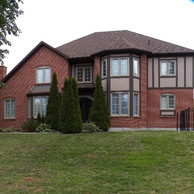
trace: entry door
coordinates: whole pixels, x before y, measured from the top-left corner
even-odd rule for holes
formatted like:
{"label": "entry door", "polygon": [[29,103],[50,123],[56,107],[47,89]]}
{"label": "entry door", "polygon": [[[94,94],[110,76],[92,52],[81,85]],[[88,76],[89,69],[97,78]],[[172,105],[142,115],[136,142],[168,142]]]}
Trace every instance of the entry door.
{"label": "entry door", "polygon": [[83,97],[85,98],[80,98],[80,106],[82,118],[82,122],[84,122],[84,123],[88,120],[89,112],[93,102],[91,99],[87,98]]}

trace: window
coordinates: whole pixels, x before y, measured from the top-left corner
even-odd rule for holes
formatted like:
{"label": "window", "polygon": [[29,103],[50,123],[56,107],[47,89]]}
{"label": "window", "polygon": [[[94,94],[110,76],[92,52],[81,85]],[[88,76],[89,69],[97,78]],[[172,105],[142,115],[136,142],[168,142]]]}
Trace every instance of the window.
{"label": "window", "polygon": [[44,116],[46,115],[46,110],[48,99],[48,97],[44,96],[46,97],[34,97],[33,106],[33,114],[34,112],[33,116],[36,118],[38,114],[39,113]]}
{"label": "window", "polygon": [[160,75],[163,76],[174,76],[176,74],[175,71],[176,63],[175,65],[175,60],[171,60],[167,61],[161,61],[160,63],[161,69],[160,67],[161,72]]}
{"label": "window", "polygon": [[15,100],[13,99],[6,99],[4,102],[5,106],[4,107],[4,115],[5,119],[14,119],[15,117]]}
{"label": "window", "polygon": [[128,93],[114,93],[116,94],[112,94],[112,115],[126,115],[130,114],[127,112],[129,112],[128,109]]}
{"label": "window", "polygon": [[103,61],[102,59],[101,66],[101,71],[102,73],[101,72],[102,77],[106,77],[107,75],[107,61],[105,58]]}
{"label": "window", "polygon": [[162,94],[160,97],[160,109],[163,110],[175,110],[175,95],[171,94]]}
{"label": "window", "polygon": [[133,98],[133,115],[135,116],[139,116],[139,94],[138,93],[134,93]]}
{"label": "window", "polygon": [[92,67],[90,66],[86,67],[77,67],[76,70],[76,78],[78,83],[86,83],[84,82],[88,83],[92,82]]}
{"label": "window", "polygon": [[111,75],[114,76],[125,76],[129,75],[129,64],[128,60],[129,62],[128,58],[121,58],[117,59],[111,59]]}
{"label": "window", "polygon": [[37,81],[35,82],[40,83],[50,83],[51,79],[51,71],[50,67],[38,67],[37,70],[37,80],[36,78]]}
{"label": "window", "polygon": [[135,58],[133,60],[133,75],[139,77],[140,73],[139,75],[139,59]]}

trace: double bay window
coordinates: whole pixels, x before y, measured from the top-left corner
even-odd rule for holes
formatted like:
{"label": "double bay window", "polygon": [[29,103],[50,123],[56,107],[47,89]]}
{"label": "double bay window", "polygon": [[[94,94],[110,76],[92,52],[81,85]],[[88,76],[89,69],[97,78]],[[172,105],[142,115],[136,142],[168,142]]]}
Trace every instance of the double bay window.
{"label": "double bay window", "polygon": [[85,67],[77,67],[76,70],[76,78],[78,83],[88,83],[92,82],[92,68],[91,66],[87,66]]}
{"label": "double bay window", "polygon": [[112,94],[112,115],[127,115],[129,114],[128,101],[129,103],[128,96],[129,96],[128,93],[116,93]]}
{"label": "double bay window", "polygon": [[175,60],[162,60],[160,63],[161,76],[175,76],[176,74],[176,70],[175,72],[176,66]]}
{"label": "double bay window", "polygon": [[160,97],[160,109],[163,110],[175,110],[175,95],[173,94],[162,94]]}
{"label": "double bay window", "polygon": [[129,75],[129,59],[127,58],[120,58],[116,59],[118,58],[113,59],[112,57],[111,62],[111,75],[114,76],[125,76]]}
{"label": "double bay window", "polygon": [[4,118],[7,119],[14,119],[15,117],[15,99],[6,99],[4,102]]}
{"label": "double bay window", "polygon": [[50,67],[44,66],[42,67],[38,67],[37,70],[36,82],[39,83],[50,83],[51,81],[51,71]]}

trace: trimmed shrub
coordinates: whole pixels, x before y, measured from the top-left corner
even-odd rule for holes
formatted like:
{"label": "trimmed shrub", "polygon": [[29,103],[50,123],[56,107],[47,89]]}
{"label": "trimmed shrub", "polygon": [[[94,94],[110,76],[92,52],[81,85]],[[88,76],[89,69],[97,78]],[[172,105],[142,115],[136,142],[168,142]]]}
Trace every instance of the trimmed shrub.
{"label": "trimmed shrub", "polygon": [[41,133],[46,133],[51,132],[51,126],[50,125],[45,123],[41,123],[36,129],[35,131]]}
{"label": "trimmed shrub", "polygon": [[28,120],[23,122],[21,125],[22,130],[25,132],[35,132],[35,131],[38,126],[39,125],[37,121],[32,117],[32,118]]}
{"label": "trimmed shrub", "polygon": [[[59,116],[59,110],[60,100],[58,88],[57,76],[55,72],[53,74],[51,86],[49,95],[47,107],[45,121],[46,119],[46,123],[48,123],[54,130],[58,130]],[[41,121],[43,124],[43,117]]]}
{"label": "trimmed shrub", "polygon": [[96,132],[100,132],[100,129],[95,123],[91,122],[87,122],[89,123],[84,123],[83,126],[83,131],[90,132],[91,133]]}
{"label": "trimmed shrub", "polygon": [[110,126],[110,117],[108,109],[106,104],[105,97],[102,85],[100,76],[97,73],[96,80],[96,87],[94,93],[94,100],[91,108],[89,114],[89,121],[93,122],[98,126],[104,131],[108,131],[108,130]]}

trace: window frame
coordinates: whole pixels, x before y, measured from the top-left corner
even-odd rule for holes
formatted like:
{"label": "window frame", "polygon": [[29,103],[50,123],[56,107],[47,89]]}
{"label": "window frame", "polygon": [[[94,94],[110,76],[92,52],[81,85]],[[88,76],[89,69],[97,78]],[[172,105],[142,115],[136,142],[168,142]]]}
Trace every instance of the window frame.
{"label": "window frame", "polygon": [[[140,114],[140,93],[134,92],[133,95],[133,116],[138,116],[139,118]],[[134,110],[135,110],[134,107],[135,106],[134,101],[134,97],[136,94],[138,98],[137,101],[138,99],[137,104],[137,111],[139,112],[135,113]]]}
{"label": "window frame", "polygon": [[[103,78],[107,77],[107,59],[103,59],[101,62],[101,77]],[[106,75],[104,75],[104,61],[105,63],[105,69]]]}
{"label": "window frame", "polygon": [[[77,66],[76,69],[76,79],[77,83],[92,83],[93,78],[92,74],[93,76],[92,67],[93,66]],[[89,68],[90,70],[90,81],[85,81],[85,69],[86,69]],[[78,81],[78,73],[77,75],[78,71],[79,68],[82,69],[83,73],[82,78],[83,81]]]}
{"label": "window frame", "polygon": [[[176,110],[176,95],[174,94],[161,94],[160,97],[160,109],[161,111],[166,110]],[[174,97],[174,107],[172,108],[169,107],[169,97],[172,96]],[[165,96],[166,98],[166,106],[164,109],[162,106],[162,97]]]}
{"label": "window frame", "polygon": [[[4,119],[15,119],[16,117],[16,100],[13,98],[6,98],[8,99],[4,99]],[[6,107],[7,109],[6,105],[6,101],[10,102],[9,103],[9,115],[7,118],[6,111]],[[11,102],[14,101],[14,116],[12,116],[12,106]]]}
{"label": "window frame", "polygon": [[[41,67],[37,67],[36,70],[36,83],[39,84],[44,84],[51,83],[51,68],[48,66],[39,66]],[[43,71],[43,76],[41,77],[43,77],[40,83],[38,80],[38,71],[41,71],[39,70]],[[50,70],[49,81],[46,81],[46,72],[45,74],[46,69],[49,69]]]}
{"label": "window frame", "polygon": [[[140,59],[136,57],[133,57],[133,76],[136,77],[140,77]],[[134,65],[135,64],[134,61],[137,61],[138,62],[137,67],[137,75],[135,75],[134,68],[135,70]]]}
{"label": "window frame", "polygon": [[[160,60],[160,76],[166,76],[164,77],[172,76],[176,76],[176,60],[174,59],[170,59],[168,60]],[[170,65],[173,61],[174,65],[174,73],[172,73],[174,74],[170,73]],[[163,74],[162,71],[162,64],[165,63],[166,65],[166,74]]]}
{"label": "window frame", "polygon": [[[130,69],[129,65],[130,67],[129,62],[129,57],[115,57],[115,58],[113,57],[111,58],[110,59],[110,64],[111,74],[110,72],[111,77],[116,77],[121,76],[119,77],[129,76],[130,74]],[[116,74],[113,74],[113,65],[112,67],[113,63],[112,61],[114,60],[118,60],[118,74],[114,75]],[[127,60],[127,74],[122,74],[122,65],[121,61],[123,60]]]}
{"label": "window frame", "polygon": [[[113,92],[115,93],[111,93],[111,116],[115,117],[122,116],[129,116],[130,112],[129,103],[130,105],[130,99],[129,99],[130,97],[129,92]],[[127,94],[127,114],[122,114],[122,107],[121,96],[125,94]],[[113,114],[113,95],[116,95],[114,94],[118,95],[119,100],[118,103],[118,114]]]}
{"label": "window frame", "polygon": [[[31,113],[35,119],[36,117],[37,119],[38,112],[36,116],[35,112],[36,114],[35,109],[35,101],[36,97],[38,99],[40,99],[40,113],[39,111],[40,115],[43,115],[43,103],[42,99],[45,98],[47,98],[47,102],[46,107],[47,109],[48,101],[48,96],[33,96],[32,102],[33,100],[32,107],[33,112]],[[45,117],[46,114],[46,110],[44,115]]]}

